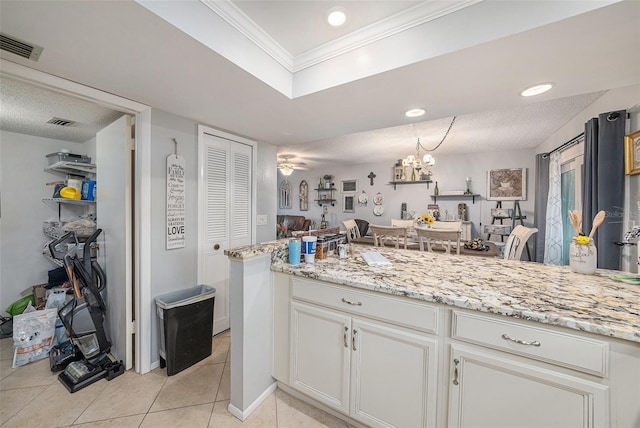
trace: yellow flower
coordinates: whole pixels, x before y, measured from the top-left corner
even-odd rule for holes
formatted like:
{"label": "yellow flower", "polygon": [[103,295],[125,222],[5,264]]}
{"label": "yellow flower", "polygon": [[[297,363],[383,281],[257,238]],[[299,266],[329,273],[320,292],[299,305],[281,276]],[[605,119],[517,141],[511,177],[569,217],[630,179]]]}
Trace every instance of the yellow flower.
{"label": "yellow flower", "polygon": [[585,245],[589,244],[590,240],[588,236],[580,235],[576,237],[576,243],[578,244]]}
{"label": "yellow flower", "polygon": [[433,224],[434,222],[435,221],[433,217],[428,214],[421,214],[423,215],[419,215],[416,220],[417,224]]}

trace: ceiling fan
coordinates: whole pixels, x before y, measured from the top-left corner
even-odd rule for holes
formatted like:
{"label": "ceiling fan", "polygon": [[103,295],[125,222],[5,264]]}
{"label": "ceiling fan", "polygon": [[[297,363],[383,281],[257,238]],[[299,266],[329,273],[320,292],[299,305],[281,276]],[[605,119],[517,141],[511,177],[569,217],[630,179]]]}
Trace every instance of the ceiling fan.
{"label": "ceiling fan", "polygon": [[278,168],[284,176],[288,176],[292,174],[294,170],[305,169],[306,164],[303,162],[293,162],[289,159],[294,156],[290,155],[281,155],[278,160]]}

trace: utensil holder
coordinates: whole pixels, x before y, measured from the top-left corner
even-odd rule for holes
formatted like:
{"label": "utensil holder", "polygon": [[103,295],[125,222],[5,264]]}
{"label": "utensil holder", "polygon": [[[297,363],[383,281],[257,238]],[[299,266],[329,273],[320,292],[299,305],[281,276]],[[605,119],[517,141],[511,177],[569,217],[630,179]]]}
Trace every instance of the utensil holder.
{"label": "utensil holder", "polygon": [[588,244],[578,244],[574,237],[570,245],[569,264],[572,271],[583,274],[595,274],[597,266],[597,249],[592,239]]}

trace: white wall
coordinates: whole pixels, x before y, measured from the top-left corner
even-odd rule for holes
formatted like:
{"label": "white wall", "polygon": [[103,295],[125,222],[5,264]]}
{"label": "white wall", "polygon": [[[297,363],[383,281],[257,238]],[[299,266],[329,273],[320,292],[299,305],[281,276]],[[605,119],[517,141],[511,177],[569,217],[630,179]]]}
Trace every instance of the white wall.
{"label": "white wall", "polygon": [[[395,191],[392,184],[393,169],[396,159],[392,159],[387,163],[363,164],[355,164],[347,166],[336,165],[320,169],[306,171],[296,170],[288,179],[292,187],[292,209],[286,210],[278,209],[278,214],[301,215],[316,221],[318,227],[323,209],[313,200],[317,198],[317,192],[313,189],[317,188],[321,176],[328,174],[333,175],[335,184],[338,189],[335,193],[337,201],[335,207],[329,207],[329,227],[339,226],[343,229],[341,221],[345,219],[360,218],[375,224],[389,225],[392,218],[400,218],[401,206],[403,202],[407,204],[407,210],[422,213],[426,212],[427,205],[433,203],[432,195],[435,182],[431,183],[429,188],[424,184],[408,184],[398,185]],[[442,217],[448,212],[450,216],[457,215],[457,203],[467,203],[468,219],[473,222],[475,236],[480,236],[480,224],[491,224],[490,210],[497,203],[483,199],[486,195],[486,179],[488,170],[506,168],[527,168],[529,177],[532,177],[535,161],[533,149],[524,150],[476,153],[463,155],[439,155],[435,151],[436,164],[433,170],[433,180],[438,182],[439,190],[466,190],[465,177],[472,177],[471,190],[481,195],[474,204],[470,198],[437,198]],[[369,204],[365,207],[355,206],[355,213],[342,213],[343,203],[340,190],[341,180],[358,179],[358,195],[363,189],[369,195]],[[528,178],[527,201],[521,201],[522,214],[529,216],[525,221],[526,226],[532,224],[533,205],[533,180]],[[302,179],[307,180],[310,190],[308,211],[300,211],[298,201],[299,185]],[[378,217],[373,214],[373,198],[379,191],[384,197],[384,214]],[[372,187],[367,177],[371,171],[377,174]],[[279,174],[278,185],[283,181],[283,176]],[[504,207],[511,207],[512,203],[504,202]]]}
{"label": "white wall", "polygon": [[257,182],[256,196],[257,214],[266,216],[268,224],[256,226],[256,243],[264,242],[274,240],[276,235],[276,219],[275,215],[277,207],[277,169],[275,167],[277,160],[277,147],[266,143],[259,143],[257,149],[257,164],[254,173],[256,174]]}
{"label": "white wall", "polygon": [[[151,119],[151,185],[152,189],[151,202],[152,213],[151,226],[151,262],[152,266],[151,285],[151,296],[154,297],[173,291],[197,285],[197,260],[198,252],[197,225],[198,145],[197,122],[152,108]],[[185,160],[186,175],[185,244],[183,248],[169,250],[165,249],[165,223],[166,157],[174,151],[173,137],[178,141],[178,152]],[[256,227],[257,242],[273,239],[275,226],[276,162],[276,147],[262,143],[257,143],[257,164],[254,170],[258,180],[256,208],[258,214],[266,214],[268,219],[273,219],[268,225]],[[151,339],[151,357],[154,362],[158,357],[158,327],[155,319],[152,324]],[[150,301],[152,313],[155,318],[155,301]]]}
{"label": "white wall", "polygon": [[[63,180],[65,176],[44,172],[44,168],[48,166],[47,154],[57,152],[64,147],[77,154],[87,154],[87,151],[95,150],[95,138],[93,146],[89,142],[87,145],[2,131],[0,131],[0,171],[2,187],[2,209],[0,221],[0,233],[2,237],[0,244],[0,312],[4,312],[9,305],[20,297],[20,292],[33,285],[47,283],[48,279],[47,271],[58,267],[42,255],[43,246],[51,239],[42,233],[42,221],[58,219],[58,204],[43,203],[41,199],[52,197],[54,188],[44,183]],[[84,207],[62,205],[62,218],[75,217],[85,212]]]}

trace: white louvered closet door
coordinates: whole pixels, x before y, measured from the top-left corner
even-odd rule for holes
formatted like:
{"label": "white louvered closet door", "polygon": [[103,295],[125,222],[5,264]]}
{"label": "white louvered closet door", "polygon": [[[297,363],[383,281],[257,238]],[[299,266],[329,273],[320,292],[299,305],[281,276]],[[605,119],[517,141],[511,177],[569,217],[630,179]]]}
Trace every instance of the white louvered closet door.
{"label": "white louvered closet door", "polygon": [[229,260],[223,252],[227,249],[251,244],[252,227],[251,222],[251,169],[252,147],[247,145],[205,133],[201,140],[199,161],[201,174],[200,179],[200,205],[202,209],[200,213],[200,234],[199,281],[216,289],[214,312],[214,335],[229,328]]}

